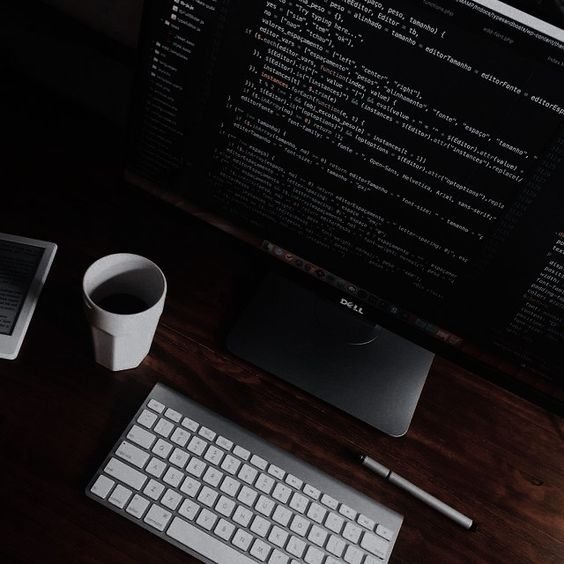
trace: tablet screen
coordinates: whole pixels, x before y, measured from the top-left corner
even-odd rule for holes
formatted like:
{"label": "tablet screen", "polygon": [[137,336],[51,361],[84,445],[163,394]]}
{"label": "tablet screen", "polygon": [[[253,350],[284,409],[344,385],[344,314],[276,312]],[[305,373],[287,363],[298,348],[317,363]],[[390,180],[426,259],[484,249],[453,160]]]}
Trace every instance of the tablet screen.
{"label": "tablet screen", "polygon": [[0,240],[0,335],[12,335],[19,314],[44,252],[44,248],[12,241]]}
{"label": "tablet screen", "polygon": [[50,242],[10,234],[0,233],[0,359],[16,359],[37,303],[38,299],[56,253],[57,245]]}

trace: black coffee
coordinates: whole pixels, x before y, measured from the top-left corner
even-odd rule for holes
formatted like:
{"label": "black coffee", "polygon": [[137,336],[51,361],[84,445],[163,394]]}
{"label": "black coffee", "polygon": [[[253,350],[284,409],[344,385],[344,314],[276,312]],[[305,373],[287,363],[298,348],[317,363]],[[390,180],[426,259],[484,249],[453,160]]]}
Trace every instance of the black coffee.
{"label": "black coffee", "polygon": [[133,314],[141,312],[145,310],[149,307],[143,300],[134,295],[123,293],[115,293],[96,301],[97,305],[108,312],[120,314]]}

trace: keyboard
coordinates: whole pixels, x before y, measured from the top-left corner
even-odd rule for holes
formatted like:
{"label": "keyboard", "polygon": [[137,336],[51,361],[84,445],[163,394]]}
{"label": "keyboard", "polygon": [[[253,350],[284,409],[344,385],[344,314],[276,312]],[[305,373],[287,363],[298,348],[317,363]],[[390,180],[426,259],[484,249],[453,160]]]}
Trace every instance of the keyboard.
{"label": "keyboard", "polygon": [[402,516],[386,508],[368,497],[167,387],[158,383],[149,394],[86,488],[88,496],[203,562],[218,564],[294,564],[304,562],[310,564],[380,564],[388,561],[402,523]]}

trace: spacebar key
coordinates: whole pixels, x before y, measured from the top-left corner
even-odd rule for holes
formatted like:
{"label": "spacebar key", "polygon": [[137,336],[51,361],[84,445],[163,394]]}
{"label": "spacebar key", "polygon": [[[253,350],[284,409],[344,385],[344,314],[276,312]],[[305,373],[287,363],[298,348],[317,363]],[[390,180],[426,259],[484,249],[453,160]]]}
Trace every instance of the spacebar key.
{"label": "spacebar key", "polygon": [[256,564],[256,561],[249,558],[234,549],[230,546],[179,518],[175,517],[167,532],[169,536],[196,552],[218,564]]}

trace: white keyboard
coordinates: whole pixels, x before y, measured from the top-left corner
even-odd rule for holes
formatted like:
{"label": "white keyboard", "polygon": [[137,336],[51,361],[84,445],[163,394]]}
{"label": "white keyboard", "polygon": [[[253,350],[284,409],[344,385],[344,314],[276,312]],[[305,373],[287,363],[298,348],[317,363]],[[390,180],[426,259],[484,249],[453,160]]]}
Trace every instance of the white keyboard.
{"label": "white keyboard", "polygon": [[163,385],[157,383],[87,487],[87,495],[202,561],[217,564],[294,564],[304,562],[310,564],[380,564],[388,561],[403,518],[369,498]]}

